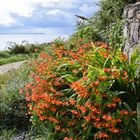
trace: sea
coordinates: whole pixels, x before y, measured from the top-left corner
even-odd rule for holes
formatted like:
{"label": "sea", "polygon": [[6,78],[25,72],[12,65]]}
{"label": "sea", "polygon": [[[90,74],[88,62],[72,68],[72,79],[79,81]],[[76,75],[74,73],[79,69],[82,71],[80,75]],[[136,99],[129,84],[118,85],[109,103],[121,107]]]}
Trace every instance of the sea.
{"label": "sea", "polygon": [[[11,42],[13,42],[19,44],[20,44],[25,41],[29,43],[41,44],[42,43],[47,43],[51,41],[52,41],[58,37],[56,36],[49,36],[46,34],[0,34],[0,51],[3,50],[9,49],[7,48],[10,47]],[[62,38],[67,38],[67,36],[66,35],[62,35]]]}

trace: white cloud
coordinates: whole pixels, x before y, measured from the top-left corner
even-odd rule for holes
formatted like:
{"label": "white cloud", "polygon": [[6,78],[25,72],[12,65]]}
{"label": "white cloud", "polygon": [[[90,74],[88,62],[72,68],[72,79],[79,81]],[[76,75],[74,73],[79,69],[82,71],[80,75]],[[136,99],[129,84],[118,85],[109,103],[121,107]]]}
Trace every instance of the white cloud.
{"label": "white cloud", "polygon": [[[36,10],[36,6],[40,5],[47,8],[52,8],[67,9],[74,8],[75,6],[75,0],[44,0],[0,0],[0,24],[7,26],[14,25],[12,24],[16,23],[16,19],[13,19],[15,18],[11,16],[11,14],[15,14],[21,16],[27,17],[31,17],[32,16],[34,11]],[[53,15],[57,14],[58,12],[58,10],[51,10],[53,11],[49,11],[48,14]]]}
{"label": "white cloud", "polygon": [[[8,27],[8,29],[17,28],[36,27],[34,28],[46,26],[53,27],[53,23],[56,26],[67,26],[65,25],[73,26],[75,21],[74,20],[75,14],[78,13],[82,13],[82,15],[89,15],[89,13],[93,12],[95,7],[93,7],[95,2],[99,1],[97,0],[0,0],[0,28],[3,29]],[[69,23],[73,23],[71,24],[67,24]]]}
{"label": "white cloud", "polygon": [[14,24],[18,22],[8,14],[6,13],[2,14],[4,13],[0,12],[0,24],[4,26],[8,26],[7,27],[11,25],[12,24]]}
{"label": "white cloud", "polygon": [[51,10],[46,13],[46,15],[51,16],[55,16],[60,13],[60,10],[56,9],[52,10]]}
{"label": "white cloud", "polygon": [[28,17],[32,16],[32,15],[34,8],[35,7],[30,6],[30,3],[26,1],[28,0],[20,1],[22,0],[0,0],[0,24],[7,26],[14,25],[12,24],[16,23],[16,19],[13,19],[15,18],[10,15],[12,14],[16,14],[20,16],[23,16]]}

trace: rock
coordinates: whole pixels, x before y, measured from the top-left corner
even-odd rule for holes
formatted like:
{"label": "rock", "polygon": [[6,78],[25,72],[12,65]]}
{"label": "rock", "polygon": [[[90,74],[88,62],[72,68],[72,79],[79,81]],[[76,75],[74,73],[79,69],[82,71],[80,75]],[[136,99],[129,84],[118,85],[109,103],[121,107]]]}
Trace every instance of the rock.
{"label": "rock", "polygon": [[125,41],[123,49],[122,49],[124,53],[128,55],[128,57],[130,56],[134,49],[137,45],[138,44],[140,43],[140,2],[136,2],[138,3],[132,5],[132,4],[124,8],[124,15],[123,15],[125,23],[124,26],[123,30]]}

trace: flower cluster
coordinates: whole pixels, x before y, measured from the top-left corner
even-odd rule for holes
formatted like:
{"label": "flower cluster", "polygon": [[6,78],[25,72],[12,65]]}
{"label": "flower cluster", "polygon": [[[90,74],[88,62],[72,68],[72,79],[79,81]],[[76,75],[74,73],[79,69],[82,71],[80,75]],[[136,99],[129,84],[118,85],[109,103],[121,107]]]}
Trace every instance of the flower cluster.
{"label": "flower cluster", "polygon": [[[118,96],[115,89],[115,81],[120,81],[126,84],[132,80],[129,77],[128,72],[125,70],[126,62],[127,64],[125,55],[118,53],[113,54],[107,44],[103,42],[92,42],[70,50],[65,48],[65,46],[54,44],[52,46],[52,53],[42,52],[37,60],[34,61],[32,65],[33,70],[30,74],[30,83],[27,84],[24,90],[26,93],[26,99],[28,102],[29,113],[32,117],[32,121],[35,123],[40,121],[44,123],[49,128],[48,124],[51,123],[53,127],[53,133],[65,134],[64,140],[73,139],[83,139],[81,138],[90,139],[101,139],[105,138],[107,139],[111,138],[115,134],[121,133],[122,129],[123,121],[132,114],[128,111],[127,111],[125,107],[121,107],[122,101]],[[114,55],[116,55],[120,59],[115,59]]]}

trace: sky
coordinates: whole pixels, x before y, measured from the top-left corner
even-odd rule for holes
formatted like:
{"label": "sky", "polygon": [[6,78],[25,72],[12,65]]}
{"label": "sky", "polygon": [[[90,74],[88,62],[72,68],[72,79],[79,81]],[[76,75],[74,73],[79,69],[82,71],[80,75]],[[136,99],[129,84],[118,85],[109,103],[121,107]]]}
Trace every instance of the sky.
{"label": "sky", "polygon": [[77,14],[82,16],[89,17],[98,10],[98,6],[95,4],[99,1],[97,0],[0,0],[0,33],[37,33],[54,34],[59,36],[64,35],[68,35],[72,33],[75,28],[77,18],[74,16]]}

